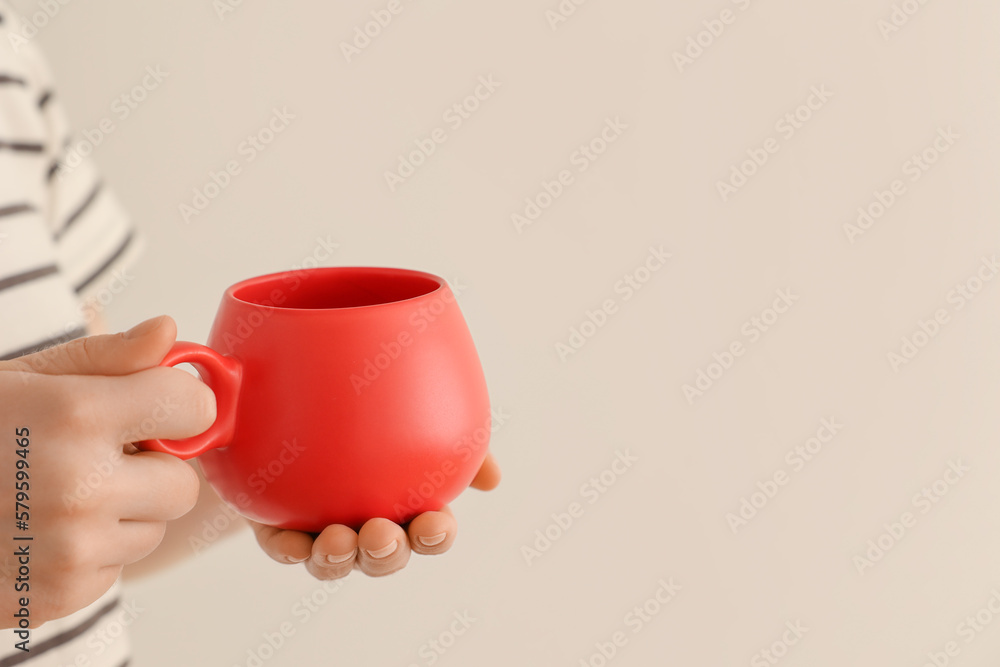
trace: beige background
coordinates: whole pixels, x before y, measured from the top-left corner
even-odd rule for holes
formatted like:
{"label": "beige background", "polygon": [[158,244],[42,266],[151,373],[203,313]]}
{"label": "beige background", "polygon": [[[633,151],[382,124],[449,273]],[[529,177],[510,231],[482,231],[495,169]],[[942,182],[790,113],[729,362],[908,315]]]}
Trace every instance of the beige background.
{"label": "beige background", "polygon": [[[602,665],[594,644],[626,633],[614,665],[747,665],[797,620],[808,630],[781,665],[920,665],[954,639],[959,666],[991,665],[1000,651],[1000,618],[971,635],[958,626],[1000,590],[999,452],[1000,284],[994,280],[960,311],[948,294],[998,251],[1000,5],[930,1],[886,40],[877,25],[894,11],[890,0],[690,2],[592,0],[553,30],[545,16],[558,2],[402,1],[402,12],[349,64],[337,46],[387,3],[245,2],[221,20],[210,2],[89,1],[68,3],[37,38],[51,56],[71,118],[80,129],[94,128],[151,64],[170,74],[94,153],[150,242],[145,260],[106,313],[118,329],[163,311],[177,318],[183,338],[204,341],[223,287],[243,277],[300,265],[326,236],[340,246],[327,265],[399,265],[432,271],[467,286],[459,299],[481,352],[494,403],[511,415],[493,441],[506,476],[499,491],[468,494],[455,503],[462,534],[448,557],[414,558],[405,572],[381,581],[355,575],[328,597],[301,569],[272,564],[245,534],[124,592],[144,610],[132,629],[137,665],[246,665],[267,634],[289,621],[296,632],[264,665],[430,665],[420,647],[447,629],[456,611],[478,619],[436,665]],[[382,174],[443,122],[442,114],[490,74],[503,85],[394,194]],[[276,105],[297,118],[204,212],[186,225],[177,210],[265,124]],[[538,221],[518,234],[509,217],[564,168],[576,179]],[[908,190],[868,232],[851,244],[842,227],[899,177]],[[725,204],[715,184],[771,136],[781,149]],[[620,308],[577,354],[562,362],[554,347],[609,297]],[[913,361],[894,372],[886,358],[941,307],[951,319]],[[692,406],[681,390],[737,339],[747,352]],[[611,116],[629,127],[586,172],[576,173],[571,157]],[[789,482],[735,535],[725,517],[778,470]],[[907,510],[917,521],[880,561],[860,574],[853,559]],[[727,7],[735,21],[681,73],[672,56]],[[845,426],[814,460],[796,473],[784,455],[814,434],[825,416]],[[961,137],[917,183],[903,174],[903,163],[929,146],[942,126]],[[652,244],[674,255],[627,303],[613,286],[643,263]],[[624,616],[653,595],[661,578],[672,578],[683,589],[637,634]],[[529,566],[521,551],[575,501],[584,515]],[[613,463],[616,450],[629,450],[639,461],[591,505],[579,487]],[[781,288],[799,299],[757,342],[740,333],[744,323],[769,306]],[[958,459],[970,469],[925,515],[912,500]],[[774,123],[806,101],[814,85],[834,94],[790,139]],[[327,602],[304,622],[294,605],[313,593]]]}

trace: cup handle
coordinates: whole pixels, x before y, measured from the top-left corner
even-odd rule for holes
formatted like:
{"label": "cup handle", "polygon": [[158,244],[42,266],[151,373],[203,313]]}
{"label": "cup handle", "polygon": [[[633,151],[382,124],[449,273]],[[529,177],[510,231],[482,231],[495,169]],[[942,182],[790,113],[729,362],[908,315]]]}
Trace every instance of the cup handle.
{"label": "cup handle", "polygon": [[228,446],[233,438],[237,403],[242,376],[242,366],[235,358],[222,355],[207,347],[189,342],[176,342],[161,362],[159,366],[173,366],[180,363],[189,363],[196,368],[204,381],[216,394],[217,418],[209,428],[199,435],[179,440],[153,439],[134,443],[139,449],[167,453],[184,460],[196,457],[211,449]]}

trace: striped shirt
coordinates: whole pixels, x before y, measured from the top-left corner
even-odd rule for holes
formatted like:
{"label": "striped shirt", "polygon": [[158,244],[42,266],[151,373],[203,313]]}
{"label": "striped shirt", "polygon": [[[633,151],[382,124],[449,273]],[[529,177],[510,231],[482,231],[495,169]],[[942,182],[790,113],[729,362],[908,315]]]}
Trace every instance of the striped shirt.
{"label": "striped shirt", "polygon": [[[118,202],[99,178],[91,161],[73,162],[73,168],[62,166],[71,141],[67,123],[52,87],[51,72],[34,43],[26,39],[18,16],[0,0],[0,359],[9,359],[86,334],[87,317],[81,305],[89,299],[100,299],[137,253],[140,245]],[[85,609],[32,630],[27,653],[14,647],[19,640],[12,630],[0,630],[0,667],[25,664],[34,667],[119,667],[128,663],[129,648],[125,628],[131,622],[129,605],[120,605],[118,584]],[[0,557],[0,585],[11,586],[10,559]]]}

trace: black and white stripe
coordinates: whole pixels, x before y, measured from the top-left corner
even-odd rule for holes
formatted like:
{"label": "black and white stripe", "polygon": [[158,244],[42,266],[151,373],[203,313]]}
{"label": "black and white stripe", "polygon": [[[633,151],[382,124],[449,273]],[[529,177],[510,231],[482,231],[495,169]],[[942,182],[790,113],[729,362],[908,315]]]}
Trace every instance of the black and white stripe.
{"label": "black and white stripe", "polygon": [[102,182],[97,182],[78,206],[70,214],[62,223],[59,228],[54,234],[55,241],[59,241],[72,225],[84,215],[100,194],[103,186]]}
{"label": "black and white stripe", "polygon": [[0,139],[0,152],[5,150],[14,152],[37,153],[42,153],[45,149],[44,143],[34,141],[11,139]]}
{"label": "black and white stripe", "polygon": [[102,606],[85,620],[71,629],[66,630],[38,643],[29,644],[30,651],[12,655],[0,660],[0,667],[10,667],[23,664],[35,659],[44,654],[67,644],[93,628],[106,616],[116,609],[120,603],[120,598],[114,598]]}
{"label": "black and white stripe", "polygon": [[0,356],[0,361],[5,361],[15,359],[29,354],[33,354],[87,335],[87,331],[85,327],[77,327],[66,333],[49,337],[22,348],[12,351]]}
{"label": "black and white stripe", "polygon": [[55,264],[51,264],[23,272],[4,278],[0,278],[0,292],[10,288],[25,284],[31,281],[53,275],[59,272],[58,268]]}
{"label": "black and white stripe", "polygon": [[4,206],[0,206],[0,218],[17,215],[23,213],[33,212],[35,208],[31,203],[14,203]]}
{"label": "black and white stripe", "polygon": [[74,286],[75,293],[82,293],[122,258],[132,246],[134,236],[134,232],[129,232],[125,239],[121,243],[112,253],[103,264],[102,264],[88,276]]}

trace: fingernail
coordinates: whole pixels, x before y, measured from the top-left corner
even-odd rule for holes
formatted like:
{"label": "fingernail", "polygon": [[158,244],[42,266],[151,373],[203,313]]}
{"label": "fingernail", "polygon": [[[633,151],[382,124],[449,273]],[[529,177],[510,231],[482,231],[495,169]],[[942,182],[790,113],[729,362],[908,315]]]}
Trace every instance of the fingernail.
{"label": "fingernail", "polygon": [[128,339],[133,339],[138,338],[156,329],[162,322],[165,316],[160,316],[155,318],[147,320],[137,325],[126,332],[124,337]]}
{"label": "fingernail", "polygon": [[394,540],[389,544],[381,549],[371,550],[366,549],[364,550],[371,558],[378,559],[382,559],[390,555],[395,552],[398,546],[398,542]]}
{"label": "fingernail", "polygon": [[337,564],[345,562],[350,559],[355,555],[355,551],[353,551],[346,554],[338,556],[330,555],[326,555],[325,560],[330,564]]}
{"label": "fingernail", "polygon": [[290,556],[285,556],[285,560],[287,563],[294,564],[301,563],[307,560],[309,558],[297,558]]}
{"label": "fingernail", "polygon": [[422,536],[418,536],[417,541],[425,547],[433,547],[443,542],[447,536],[447,532],[443,532],[435,535],[426,537]]}

